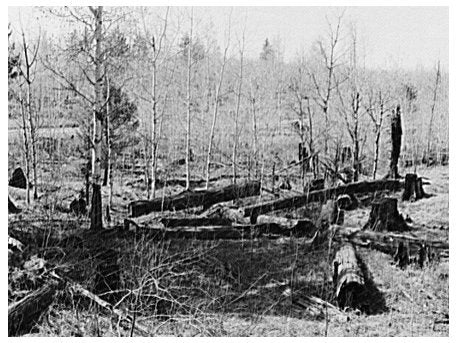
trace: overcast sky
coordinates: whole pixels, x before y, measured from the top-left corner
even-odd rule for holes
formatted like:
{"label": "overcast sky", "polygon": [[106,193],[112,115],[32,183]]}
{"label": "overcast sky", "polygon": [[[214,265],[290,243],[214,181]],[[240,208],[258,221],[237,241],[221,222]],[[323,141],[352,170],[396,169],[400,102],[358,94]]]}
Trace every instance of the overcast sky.
{"label": "overcast sky", "polygon": [[[448,68],[449,56],[449,20],[447,7],[345,7],[345,22],[356,22],[365,55],[365,62],[368,67],[401,67],[411,69],[418,67],[433,68],[439,58],[446,71]],[[246,20],[246,38],[247,56],[258,57],[265,38],[275,41],[275,37],[280,39],[286,61],[290,60],[302,49],[307,49],[320,35],[324,35],[327,29],[326,15],[331,21],[344,8],[326,7],[233,7],[232,12],[232,32],[240,32]],[[196,7],[193,12],[201,27],[205,27],[208,20],[214,23],[213,30],[221,46],[224,35],[225,24],[232,8],[226,7]],[[52,31],[51,18],[44,19],[39,16],[39,12],[30,8],[9,7],[8,19],[14,26],[19,27],[19,11],[23,21],[30,30],[35,31],[38,23],[44,28]]]}

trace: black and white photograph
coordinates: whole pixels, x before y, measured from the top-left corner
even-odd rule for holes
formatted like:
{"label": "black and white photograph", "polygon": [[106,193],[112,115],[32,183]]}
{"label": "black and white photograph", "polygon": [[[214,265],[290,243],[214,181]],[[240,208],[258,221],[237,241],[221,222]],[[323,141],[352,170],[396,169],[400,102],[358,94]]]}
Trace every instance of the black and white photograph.
{"label": "black and white photograph", "polygon": [[449,106],[450,6],[403,6],[298,6],[227,3],[201,6],[190,1],[185,5],[166,4],[143,6],[125,2],[118,6],[6,6],[8,35],[8,215],[8,337],[282,337],[450,337],[449,218],[450,111]]}

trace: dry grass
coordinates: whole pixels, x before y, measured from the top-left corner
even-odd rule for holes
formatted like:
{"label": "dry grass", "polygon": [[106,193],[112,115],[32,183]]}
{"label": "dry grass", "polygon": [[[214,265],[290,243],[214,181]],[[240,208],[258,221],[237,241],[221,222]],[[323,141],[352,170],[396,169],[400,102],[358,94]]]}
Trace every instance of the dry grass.
{"label": "dry grass", "polygon": [[[402,270],[393,265],[391,257],[377,251],[359,249],[359,255],[364,264],[367,281],[366,302],[360,311],[348,311],[345,318],[329,316],[327,322],[324,316],[311,313],[305,308],[296,305],[295,298],[313,295],[333,303],[328,251],[326,245],[313,251],[299,239],[284,238],[275,240],[262,239],[245,241],[214,241],[178,240],[161,242],[139,239],[103,242],[104,247],[112,247],[119,252],[122,272],[118,306],[137,313],[136,320],[149,327],[151,335],[170,336],[328,336],[445,336],[449,334],[449,325],[435,322],[448,318],[449,295],[448,262],[436,262],[422,269],[412,266]],[[130,327],[110,319],[110,315],[64,290],[32,334],[42,336],[130,336]],[[399,203],[399,212],[412,218],[415,233],[448,239],[448,169],[440,167],[418,171],[420,176],[426,176],[431,184],[424,187],[433,197],[412,203]],[[68,232],[78,232],[87,226],[87,220],[70,215],[46,211],[38,204],[20,214],[9,217],[9,227],[36,226],[36,230],[59,232],[62,237]],[[124,184],[116,186],[114,195],[116,220],[120,222],[125,214],[127,201],[144,197],[144,190],[128,187]],[[66,256],[47,254],[52,263],[72,267],[83,264],[86,270],[90,269],[82,252],[74,251]],[[82,185],[76,182],[70,182],[48,197],[48,202],[69,202]],[[362,226],[368,218],[369,208],[361,208],[347,213],[346,225]],[[308,208],[281,214],[290,216],[315,215],[317,208]],[[78,280],[90,289],[91,276],[83,273]],[[27,250],[28,258],[33,254],[46,254],[43,247]],[[24,194],[14,193],[18,203],[24,207]],[[10,270],[10,286],[22,287],[14,282],[13,271]]]}

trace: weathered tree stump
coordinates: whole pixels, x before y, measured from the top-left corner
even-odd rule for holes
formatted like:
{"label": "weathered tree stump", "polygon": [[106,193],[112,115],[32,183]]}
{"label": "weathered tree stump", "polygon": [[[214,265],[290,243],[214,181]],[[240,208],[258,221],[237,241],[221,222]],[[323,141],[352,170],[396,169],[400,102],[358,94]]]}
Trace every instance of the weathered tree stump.
{"label": "weathered tree stump", "polygon": [[70,212],[76,215],[86,215],[87,213],[87,206],[86,201],[82,198],[78,198],[80,199],[75,199],[71,202],[70,207]]}
{"label": "weathered tree stump", "polygon": [[417,178],[417,175],[415,174],[407,174],[405,177],[405,188],[403,193],[402,198],[403,201],[408,200],[410,200],[413,195],[414,195],[415,191],[415,186]]}
{"label": "weathered tree stump", "polygon": [[409,247],[401,241],[398,244],[396,251],[394,255],[394,260],[401,269],[403,269],[408,265],[410,260],[409,251]]}
{"label": "weathered tree stump", "polygon": [[367,223],[365,224],[364,229],[369,229],[375,231],[403,231],[408,229],[406,222],[398,211],[397,204],[397,198],[386,197],[385,198],[372,202],[372,207],[369,219]]}
{"label": "weathered tree stump", "polygon": [[427,197],[427,195],[423,189],[423,183],[422,178],[419,177],[415,174],[407,174],[405,177],[405,187],[404,191],[402,195],[402,199],[403,201],[412,200],[419,200],[425,197]]}
{"label": "weathered tree stump", "polygon": [[358,297],[363,292],[365,283],[363,273],[358,263],[355,249],[352,244],[348,244],[343,245],[336,253],[333,263],[334,268],[333,271],[333,278],[336,298],[340,307],[351,307],[356,306]]}

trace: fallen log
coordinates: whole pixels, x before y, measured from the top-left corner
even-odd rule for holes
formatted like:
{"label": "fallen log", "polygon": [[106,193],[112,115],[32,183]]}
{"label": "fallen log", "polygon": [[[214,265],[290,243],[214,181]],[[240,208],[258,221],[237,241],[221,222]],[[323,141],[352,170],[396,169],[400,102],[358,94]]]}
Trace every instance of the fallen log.
{"label": "fallen log", "polygon": [[397,191],[401,189],[402,184],[399,180],[385,180],[363,181],[326,189],[314,191],[300,195],[284,198],[250,206],[244,207],[244,215],[251,217],[252,215],[256,216],[277,210],[287,208],[291,209],[301,207],[312,202],[324,202],[328,199],[342,194],[369,193],[386,190],[391,191]]}
{"label": "fallen log", "polygon": [[40,316],[51,304],[54,300],[54,296],[56,292],[61,286],[61,282],[51,279],[40,288],[34,291],[22,299],[8,306],[8,336],[18,336],[29,332],[37,322]]}
{"label": "fallen log", "polygon": [[[308,237],[312,235],[313,227],[311,222],[304,221],[300,223],[295,227],[291,228],[285,228],[273,223],[267,223],[251,225],[247,224],[218,225],[206,226],[189,226],[171,227],[139,225],[129,218],[126,218],[124,226],[131,232],[138,235],[144,235],[151,239],[159,240],[176,239],[216,240],[221,239],[239,240],[240,239],[252,239],[262,237],[273,239],[281,237]],[[310,244],[314,240],[316,235],[308,241]]]}
{"label": "fallen log", "polygon": [[124,229],[128,231],[131,227],[135,228],[144,227],[166,228],[181,227],[191,227],[214,226],[231,226],[233,222],[229,219],[225,218],[189,217],[185,218],[169,217],[165,217],[159,218],[156,216],[151,216],[147,215],[133,219],[134,218],[126,218],[124,221]]}
{"label": "fallen log", "polygon": [[394,256],[400,243],[409,246],[409,250],[410,254],[417,254],[424,243],[431,249],[439,251],[449,251],[449,244],[447,241],[437,240],[430,240],[410,234],[401,234],[389,232],[376,232],[367,230],[363,230],[360,228],[343,227],[338,225],[333,225],[329,230],[333,235],[333,239],[338,242],[350,242],[358,246],[372,248],[391,255]]}
{"label": "fallen log", "polygon": [[363,292],[365,283],[363,274],[359,266],[355,249],[352,244],[346,244],[342,245],[336,253],[333,263],[333,278],[336,298],[340,307],[355,307],[358,302],[358,296]]}
{"label": "fallen log", "polygon": [[[152,239],[160,240],[177,239],[188,239],[207,240],[230,239],[236,240],[245,238],[246,239],[253,238],[256,233],[252,228],[251,225],[243,225],[235,227],[230,225],[226,226],[219,226],[205,226],[195,227],[189,226],[168,228],[153,226],[136,226],[134,230],[135,234],[139,234],[144,235]],[[126,219],[127,222],[130,219]]]}
{"label": "fallen log", "polygon": [[157,198],[149,201],[145,200],[134,201],[129,204],[129,213],[130,217],[136,217],[153,212],[169,210],[180,210],[195,207],[203,206],[203,208],[208,208],[212,205],[218,203],[233,200],[240,198],[258,195],[260,194],[260,181],[254,181],[239,185],[231,185],[224,188],[210,190],[188,191],[169,197],[161,198]]}
{"label": "fallen log", "polygon": [[265,215],[261,215],[257,217],[256,224],[260,225],[264,225],[269,233],[288,236],[288,235],[292,235],[294,237],[311,237],[316,233],[316,228],[312,221],[308,219],[290,219],[282,217],[270,216]]}
{"label": "fallen log", "polygon": [[230,208],[223,204],[215,204],[205,211],[198,216],[205,218],[220,219],[224,219],[231,222],[248,224],[249,220],[244,217],[244,210],[237,208]]}

